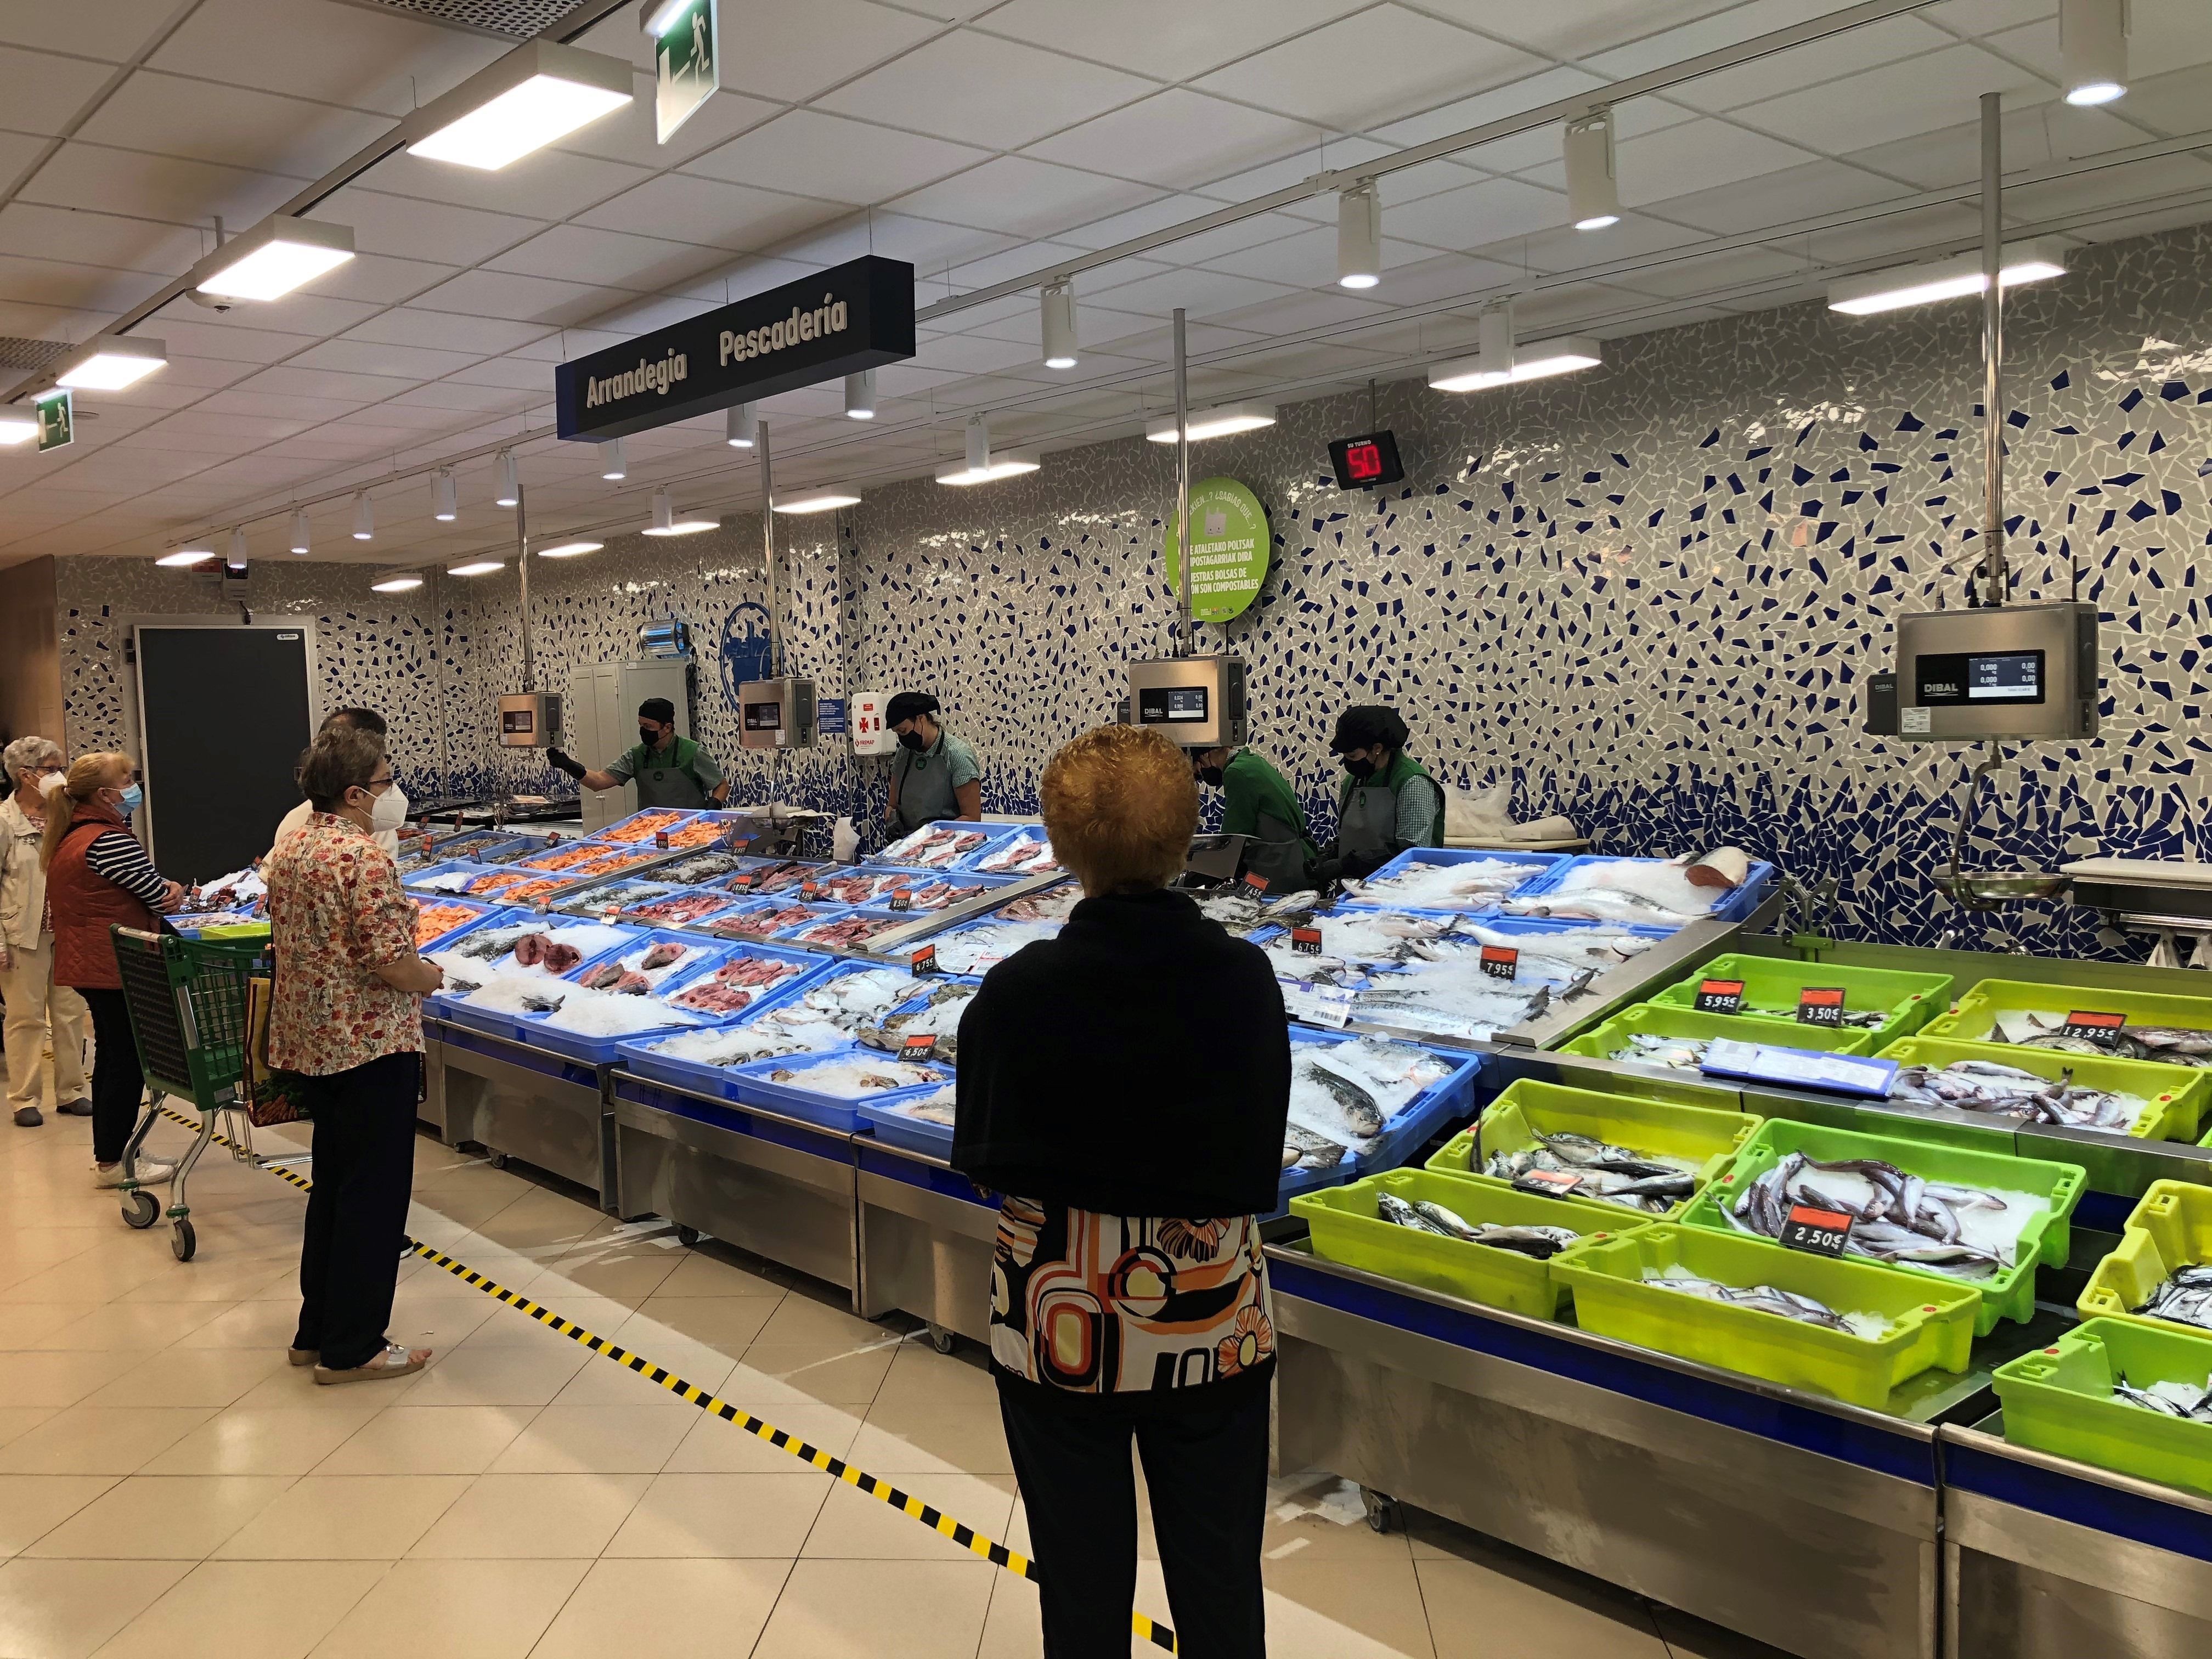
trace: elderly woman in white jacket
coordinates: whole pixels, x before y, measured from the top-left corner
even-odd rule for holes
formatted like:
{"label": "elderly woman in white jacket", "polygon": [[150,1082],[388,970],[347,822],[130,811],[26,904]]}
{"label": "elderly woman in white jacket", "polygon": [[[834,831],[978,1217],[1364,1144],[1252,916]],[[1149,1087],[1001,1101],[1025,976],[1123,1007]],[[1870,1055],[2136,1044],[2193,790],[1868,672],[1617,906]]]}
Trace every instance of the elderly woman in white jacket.
{"label": "elderly woman in white jacket", "polygon": [[62,779],[64,755],[58,744],[39,736],[26,736],[6,746],[0,761],[13,793],[0,803],[0,997],[5,1002],[4,1044],[9,1104],[15,1126],[32,1128],[42,1125],[42,1054],[51,1026],[58,1109],[68,1115],[91,1115],[82,1058],[88,1010],[75,989],[53,984],[54,936],[46,927],[45,879],[40,860],[46,787]]}

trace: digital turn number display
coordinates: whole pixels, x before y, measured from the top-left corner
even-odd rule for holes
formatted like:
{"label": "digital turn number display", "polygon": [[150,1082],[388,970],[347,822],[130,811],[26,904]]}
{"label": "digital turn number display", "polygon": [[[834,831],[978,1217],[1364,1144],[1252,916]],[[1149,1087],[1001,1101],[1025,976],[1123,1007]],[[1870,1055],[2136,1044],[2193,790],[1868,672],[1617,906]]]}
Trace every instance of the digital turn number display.
{"label": "digital turn number display", "polygon": [[1329,450],[1338,488],[1347,490],[1376,487],[1401,481],[1405,476],[1394,433],[1387,430],[1331,441]]}

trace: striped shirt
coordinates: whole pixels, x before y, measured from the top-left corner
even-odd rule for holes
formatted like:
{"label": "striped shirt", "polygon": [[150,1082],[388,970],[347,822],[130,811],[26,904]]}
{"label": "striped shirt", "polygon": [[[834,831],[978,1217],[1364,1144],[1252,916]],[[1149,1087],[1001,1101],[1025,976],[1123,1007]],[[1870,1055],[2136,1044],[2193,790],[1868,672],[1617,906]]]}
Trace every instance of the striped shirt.
{"label": "striped shirt", "polygon": [[94,837],[85,853],[87,868],[157,912],[161,910],[169,885],[151,863],[139,842],[122,829],[107,829]]}

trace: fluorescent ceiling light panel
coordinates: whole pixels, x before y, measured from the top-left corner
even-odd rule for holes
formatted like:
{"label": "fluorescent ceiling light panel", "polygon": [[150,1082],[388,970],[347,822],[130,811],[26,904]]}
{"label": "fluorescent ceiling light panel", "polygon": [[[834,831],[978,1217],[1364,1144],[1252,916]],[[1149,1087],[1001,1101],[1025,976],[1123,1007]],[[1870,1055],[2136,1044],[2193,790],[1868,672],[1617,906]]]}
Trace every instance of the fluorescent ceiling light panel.
{"label": "fluorescent ceiling light panel", "polygon": [[402,592],[418,588],[423,585],[422,577],[410,574],[399,574],[373,584],[370,591],[381,593]]}
{"label": "fluorescent ceiling light panel", "polygon": [[447,574],[457,576],[474,576],[493,573],[504,568],[504,561],[500,559],[480,558],[449,567]]}
{"label": "fluorescent ceiling light panel", "polygon": [[969,463],[951,464],[934,475],[937,482],[945,485],[966,486],[981,484],[1039,471],[1042,463],[1039,454],[1034,448],[994,452],[980,466]]}
{"label": "fluorescent ceiling light panel", "polygon": [[604,543],[587,540],[577,540],[537,550],[539,557],[562,558],[581,556],[603,550]]}
{"label": "fluorescent ceiling light panel", "polygon": [[199,564],[215,556],[210,550],[204,548],[185,548],[166,554],[155,561],[157,566],[167,568],[179,568]]}
{"label": "fluorescent ceiling light panel", "polygon": [[1601,348],[1595,337],[1565,337],[1516,347],[1511,369],[1501,376],[1484,356],[1464,358],[1433,366],[1428,373],[1428,386],[1437,392],[1463,392],[1554,376],[1598,366],[1602,362]]}
{"label": "fluorescent ceiling light panel", "polygon": [[[1274,404],[1247,401],[1192,411],[1188,416],[1188,439],[1194,442],[1262,428],[1277,423]],[[1176,441],[1176,419],[1172,413],[1147,422],[1146,435],[1152,441],[1171,444]]]}
{"label": "fluorescent ceiling light panel", "polygon": [[69,365],[56,376],[58,386],[76,390],[114,391],[125,389],[167,364],[167,354],[164,342],[135,337],[112,336],[97,337],[64,362]]}
{"label": "fluorescent ceiling light panel", "polygon": [[858,495],[833,489],[825,489],[809,492],[804,492],[775,501],[773,510],[777,513],[794,515],[817,514],[858,504],[860,499]]}
{"label": "fluorescent ceiling light panel", "polygon": [[[1846,278],[1829,285],[1829,308],[1853,315],[1866,315],[1982,293],[1984,286],[1981,253],[1978,250],[1939,261]],[[2042,239],[2004,246],[2000,252],[2000,285],[2004,288],[2065,275],[2064,249],[2054,240]]]}
{"label": "fluorescent ceiling light panel", "polygon": [[641,28],[657,38],[665,33],[691,5],[693,0],[647,0],[641,11]]}
{"label": "fluorescent ceiling light panel", "polygon": [[0,447],[10,447],[35,440],[40,427],[34,411],[15,407],[0,408]]}
{"label": "fluorescent ceiling light panel", "polygon": [[632,66],[624,60],[541,39],[516,48],[415,114],[408,125],[410,154],[488,171],[501,169],[625,105],[633,99]]}
{"label": "fluorescent ceiling light panel", "polygon": [[222,245],[193,267],[198,292],[224,298],[265,301],[278,299],[355,257],[355,234],[351,227],[298,218],[274,217]]}

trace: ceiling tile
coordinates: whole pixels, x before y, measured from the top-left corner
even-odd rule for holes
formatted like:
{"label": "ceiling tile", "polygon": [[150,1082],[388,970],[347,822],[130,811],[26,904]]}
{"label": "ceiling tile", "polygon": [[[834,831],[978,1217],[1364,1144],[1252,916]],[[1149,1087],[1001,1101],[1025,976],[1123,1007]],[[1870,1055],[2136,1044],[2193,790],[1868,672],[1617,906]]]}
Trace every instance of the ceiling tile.
{"label": "ceiling tile", "polygon": [[403,307],[387,311],[346,331],[347,339],[468,353],[472,358],[509,350],[544,337],[545,331],[538,325],[501,319],[463,316]]}
{"label": "ceiling tile", "polygon": [[1900,15],[1857,27],[1731,69],[1697,78],[1669,90],[1668,99],[1707,112],[1724,111],[1804,88],[1826,84],[1872,68],[1894,64],[1955,43],[1954,37],[1916,16]]}
{"label": "ceiling tile", "polygon": [[[1706,118],[1619,143],[1615,155],[1620,200],[1631,207],[1663,202],[1678,196],[1711,189],[1809,162],[1814,159],[1809,153],[1718,120]],[[1557,183],[1564,194],[1565,172],[1560,164]]]}
{"label": "ceiling tile", "polygon": [[501,316],[556,326],[585,321],[629,297],[618,290],[525,275],[470,270],[418,297],[414,302],[422,308]]}
{"label": "ceiling tile", "polygon": [[1042,47],[1055,49],[1165,81],[1180,82],[1297,33],[1361,9],[1369,0],[1214,0],[1195,6],[1184,0],[1120,0],[1105,6],[1091,0],[1012,0],[989,13],[983,27]]}
{"label": "ceiling tile", "polygon": [[[1016,149],[1155,90],[1150,81],[1009,41],[963,32],[939,38],[819,100],[825,109],[994,149]],[[983,95],[960,96],[960,88],[974,88]]]}
{"label": "ceiling tile", "polygon": [[317,210],[331,219],[353,226],[359,251],[465,266],[478,263],[544,229],[542,221],[396,196],[352,185],[334,194]]}
{"label": "ceiling tile", "polygon": [[1255,54],[1199,80],[1200,88],[1349,132],[1411,115],[1444,100],[1548,67],[1530,54],[1393,4],[1381,6]]}
{"label": "ceiling tile", "polygon": [[1172,188],[1192,186],[1294,154],[1311,155],[1318,133],[1309,125],[1182,88],[1171,88],[1044,140],[1026,152],[1040,159]]}
{"label": "ceiling tile", "polygon": [[400,154],[378,164],[362,182],[392,195],[546,220],[566,218],[639,184],[652,175],[644,168],[556,149],[543,149],[493,173]]}
{"label": "ceiling tile", "polygon": [[176,15],[175,0],[75,0],[68,5],[20,4],[0,8],[0,41],[99,58],[112,64],[125,62],[136,55],[159,27]]}
{"label": "ceiling tile", "polygon": [[136,303],[154,284],[146,275],[51,259],[0,255],[0,288],[11,300],[54,307],[118,311]]}
{"label": "ceiling tile", "polygon": [[1665,205],[1668,217],[1720,234],[1736,234],[1796,220],[1864,206],[1902,194],[1900,185],[1862,169],[1835,161],[1818,161],[1722,187],[1670,198]]}
{"label": "ceiling tile", "polygon": [[909,48],[937,31],[942,25],[863,0],[809,0],[804,4],[750,4],[736,37],[737,49],[723,58],[723,84],[736,90],[792,103],[805,101],[822,91]]}
{"label": "ceiling tile", "polygon": [[843,205],[671,172],[649,180],[580,216],[582,225],[644,237],[657,236],[730,251],[751,251],[768,247],[845,216],[850,210]]}
{"label": "ceiling tile", "polygon": [[897,199],[892,205],[899,213],[1026,235],[1050,235],[1068,224],[1079,223],[1135,206],[1156,194],[1153,187],[1012,155],[1000,158]]}
{"label": "ceiling tile", "polygon": [[325,173],[389,130],[389,118],[234,86],[216,88],[202,82],[141,69],[96,111],[76,136],[85,142],[308,178]]}
{"label": "ceiling tile", "polygon": [[1732,118],[1832,155],[1889,141],[1934,131],[1976,118],[1980,94],[2038,87],[2037,77],[1972,46],[1959,45],[1911,60],[1737,108]]}
{"label": "ceiling tile", "polygon": [[179,275],[196,261],[212,242],[208,233],[87,210],[15,202],[0,208],[0,251],[129,269],[168,276]]}
{"label": "ceiling tile", "polygon": [[1465,251],[1559,224],[1567,211],[1565,196],[1517,179],[1497,179],[1480,182],[1388,210],[1385,228],[1392,236],[1439,248]]}
{"label": "ceiling tile", "polygon": [[[657,170],[687,162],[780,113],[782,105],[720,88],[691,115],[665,145],[658,142],[653,77],[647,72],[636,77],[637,94],[631,103],[587,125],[558,146],[562,151],[594,155]],[[635,12],[617,13],[615,21],[634,25]]]}
{"label": "ceiling tile", "polygon": [[529,406],[534,400],[551,398],[550,385],[533,391],[472,385],[451,380],[426,384],[379,408],[422,408],[444,412],[507,410]]}
{"label": "ceiling tile", "polygon": [[767,185],[855,205],[872,205],[990,158],[990,151],[808,110],[788,112],[687,163],[686,171],[734,183]]}
{"label": "ceiling tile", "polygon": [[69,207],[91,204],[107,212],[132,215],[171,224],[207,221],[218,213],[239,227],[258,221],[298,191],[301,179],[185,160],[120,152],[75,141],[65,143],[22,189],[19,199]]}
{"label": "ceiling tile", "polygon": [[146,331],[166,341],[171,356],[262,364],[282,362],[316,343],[310,337],[239,325],[227,325],[210,314],[204,322],[174,310],[165,312],[157,323],[149,323]]}
{"label": "ceiling tile", "polygon": [[434,99],[507,51],[511,43],[413,18],[396,10],[322,0],[203,0],[149,61],[150,68],[398,116]]}
{"label": "ceiling tile", "polygon": [[[1638,31],[1634,38],[1617,46],[1601,37],[1589,41],[1578,55],[1581,65],[1611,80],[1626,78],[1736,45],[1761,34],[1795,26],[1835,10],[1833,0],[1748,0],[1748,3],[1696,6],[1694,20],[1649,33]],[[1567,0],[1570,4],[1613,9],[1623,0]]]}
{"label": "ceiling tile", "polygon": [[299,367],[401,377],[419,381],[435,379],[479,361],[483,354],[467,354],[416,346],[331,339],[300,353],[290,360]]}
{"label": "ceiling tile", "polygon": [[0,46],[0,86],[8,88],[3,119],[15,131],[58,136],[114,73],[110,64]]}
{"label": "ceiling tile", "polygon": [[364,252],[316,281],[313,292],[323,296],[363,301],[381,306],[398,303],[452,276],[460,269],[458,265]]}
{"label": "ceiling tile", "polygon": [[554,393],[553,365],[543,361],[508,356],[481,362],[451,376],[457,383],[535,392],[549,398]]}
{"label": "ceiling tile", "polygon": [[1195,269],[1170,271],[1114,289],[1109,299],[1115,310],[1151,316],[1165,315],[1179,306],[1196,316],[1212,316],[1284,295],[1291,291],[1288,286],[1214,270]]}

